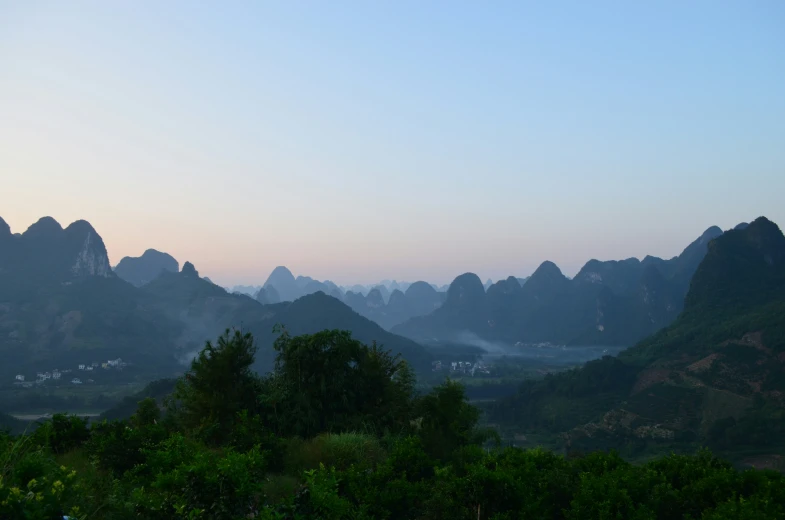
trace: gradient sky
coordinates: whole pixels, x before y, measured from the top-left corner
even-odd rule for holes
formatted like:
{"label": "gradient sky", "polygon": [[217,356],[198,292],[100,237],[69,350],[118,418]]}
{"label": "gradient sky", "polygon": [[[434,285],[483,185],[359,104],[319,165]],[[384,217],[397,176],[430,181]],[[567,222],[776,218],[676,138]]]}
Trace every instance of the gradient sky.
{"label": "gradient sky", "polygon": [[711,224],[727,228],[763,214],[785,227],[785,1],[549,2],[397,1],[381,2],[172,2],[45,2],[0,0],[0,214],[18,233],[46,214],[66,225],[75,219],[88,219],[103,237],[113,263],[152,247],[193,262],[202,274],[221,284],[262,283],[274,265],[285,264],[296,273],[343,283],[425,279],[441,284],[468,270],[484,278],[527,275],[548,258],[572,276],[586,260],[674,255]]}

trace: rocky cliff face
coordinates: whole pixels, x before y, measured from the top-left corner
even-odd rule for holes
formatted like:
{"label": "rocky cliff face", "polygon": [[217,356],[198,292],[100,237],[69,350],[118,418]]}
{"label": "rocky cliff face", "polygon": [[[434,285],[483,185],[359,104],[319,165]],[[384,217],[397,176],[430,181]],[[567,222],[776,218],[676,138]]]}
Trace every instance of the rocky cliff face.
{"label": "rocky cliff face", "polygon": [[101,237],[88,221],[80,220],[73,223],[66,228],[64,233],[71,248],[76,248],[75,258],[70,271],[76,276],[97,276],[106,278],[112,276],[112,271],[110,266],[106,247]]}
{"label": "rocky cliff face", "polygon": [[5,243],[0,254],[0,272],[11,274],[24,279],[29,283],[51,280],[67,281],[74,278],[89,277],[100,277],[107,278],[113,276],[105,246],[100,236],[88,222],[82,220],[74,222],[64,230],[57,221],[50,217],[44,217],[31,226],[22,235],[11,235],[9,226],[0,218],[0,241]]}

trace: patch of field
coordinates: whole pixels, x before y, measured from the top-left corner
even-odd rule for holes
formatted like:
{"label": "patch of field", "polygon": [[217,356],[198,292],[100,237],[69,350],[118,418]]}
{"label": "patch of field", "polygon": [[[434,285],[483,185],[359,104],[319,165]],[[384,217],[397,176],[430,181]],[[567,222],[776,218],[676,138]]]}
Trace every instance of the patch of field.
{"label": "patch of field", "polygon": [[748,408],[752,406],[753,402],[751,398],[744,397],[725,390],[718,389],[710,387],[705,387],[702,406],[701,429],[704,433],[718,420],[727,417],[740,418]]}

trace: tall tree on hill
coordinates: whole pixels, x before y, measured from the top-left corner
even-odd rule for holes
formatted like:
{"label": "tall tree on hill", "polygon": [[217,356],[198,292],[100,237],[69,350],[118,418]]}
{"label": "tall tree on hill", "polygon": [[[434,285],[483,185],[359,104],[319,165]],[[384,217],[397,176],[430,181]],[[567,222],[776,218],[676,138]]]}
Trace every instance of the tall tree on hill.
{"label": "tall tree on hill", "polygon": [[183,427],[194,432],[208,442],[220,443],[226,439],[231,432],[242,410],[252,413],[258,411],[257,398],[260,388],[260,380],[251,369],[257,349],[251,334],[235,330],[233,334],[228,330],[214,344],[208,341],[204,348],[192,362],[189,372],[178,381],[173,396],[177,416]]}
{"label": "tall tree on hill", "polygon": [[279,431],[306,437],[327,431],[372,430],[376,432],[400,429],[408,425],[415,378],[407,363],[374,344],[370,347],[352,338],[349,331],[327,330],[315,334],[292,337],[285,330],[276,341],[275,348],[278,353],[275,372],[265,382],[266,401],[274,406],[280,419]]}

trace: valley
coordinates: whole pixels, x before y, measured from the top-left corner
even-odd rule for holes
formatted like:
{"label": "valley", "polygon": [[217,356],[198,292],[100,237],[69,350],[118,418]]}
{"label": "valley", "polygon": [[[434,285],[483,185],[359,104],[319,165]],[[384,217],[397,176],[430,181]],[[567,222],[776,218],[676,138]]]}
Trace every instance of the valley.
{"label": "valley", "polygon": [[356,2],[36,2],[7,0],[0,4],[0,520],[785,520],[785,187],[785,2]]}

